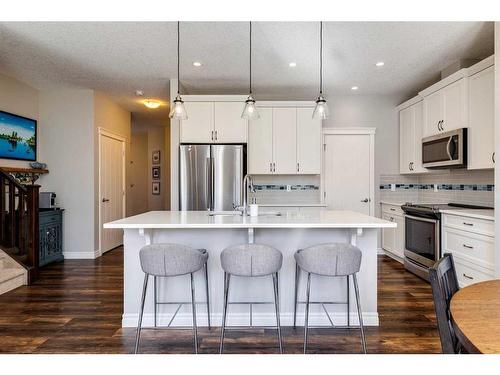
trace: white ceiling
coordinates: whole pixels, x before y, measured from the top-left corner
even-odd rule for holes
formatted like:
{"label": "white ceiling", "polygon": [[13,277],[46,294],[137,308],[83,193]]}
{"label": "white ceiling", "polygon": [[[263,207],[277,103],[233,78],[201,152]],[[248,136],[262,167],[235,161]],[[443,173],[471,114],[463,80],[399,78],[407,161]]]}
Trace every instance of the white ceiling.
{"label": "white ceiling", "polygon": [[[146,109],[133,94],[136,89],[143,89],[146,96],[168,101],[168,79],[176,77],[176,22],[125,22],[87,23],[65,22],[4,23],[0,23],[0,72],[17,78],[37,88],[72,87],[97,89],[107,93],[136,116],[154,122],[167,116],[167,105],[156,111]],[[351,86],[360,86],[355,95],[391,95],[401,101],[438,79],[440,70],[461,58],[483,58],[493,53],[494,37],[493,24],[485,22],[325,22],[324,27],[324,92],[328,95],[352,95]],[[256,99],[285,99],[308,100],[316,97],[318,86],[318,22],[255,22],[253,29],[253,57],[254,91]],[[181,79],[187,93],[243,94],[247,92],[248,78],[248,23],[236,22],[182,22],[181,27]],[[383,68],[374,67],[377,60],[386,62]],[[202,61],[203,67],[195,68],[192,61]],[[296,62],[298,67],[292,69],[287,66],[290,61]]]}

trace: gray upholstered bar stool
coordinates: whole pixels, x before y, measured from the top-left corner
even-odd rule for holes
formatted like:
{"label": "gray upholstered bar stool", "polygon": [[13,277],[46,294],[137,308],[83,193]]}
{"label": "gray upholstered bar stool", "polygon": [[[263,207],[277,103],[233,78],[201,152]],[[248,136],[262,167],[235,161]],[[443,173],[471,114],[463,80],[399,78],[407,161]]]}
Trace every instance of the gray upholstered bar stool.
{"label": "gray upholstered bar stool", "polygon": [[[295,289],[294,324],[296,328],[296,321],[297,307],[298,303],[305,303],[304,347],[304,355],[307,349],[309,310],[310,304],[321,304],[333,328],[333,322],[324,306],[326,304],[347,304],[347,328],[350,328],[349,308],[350,304],[349,297],[349,279],[352,275],[355,292],[363,352],[366,353],[366,346],[359,293],[359,291],[356,274],[360,269],[362,254],[360,249],[349,244],[343,243],[333,243],[312,246],[298,251],[294,254],[296,262]],[[346,277],[347,281],[347,295],[346,302],[310,302],[311,277],[312,273],[318,276],[335,277]],[[300,275],[300,271],[307,272],[306,302],[298,302],[298,290]]]}
{"label": "gray upholstered bar stool", "polygon": [[[136,336],[135,348],[134,353],[138,352],[142,322],[147,287],[149,276],[154,276],[154,325],[156,330],[157,324],[156,313],[158,305],[165,304],[176,304],[180,306],[190,303],[192,307],[194,342],[194,352],[198,353],[195,291],[194,278],[193,274],[203,268],[205,272],[207,310],[208,316],[208,325],[210,329],[210,316],[208,274],[207,266],[208,254],[205,249],[194,249],[185,245],[164,243],[165,244],[155,244],[144,246],[139,252],[141,267],[145,275],[141,302],[141,306]],[[172,277],[186,275],[190,274],[191,296],[191,302],[157,302],[157,287],[156,279],[159,277]],[[175,318],[175,313],[171,321]]]}
{"label": "gray upholstered bar stool", "polygon": [[[226,248],[221,254],[221,265],[224,271],[224,300],[220,344],[220,353],[223,353],[225,329],[242,329],[234,327],[226,327],[226,317],[229,304],[250,304],[250,306],[255,303],[262,304],[273,303],[271,302],[229,302],[229,291],[230,281],[232,276],[247,277],[253,277],[272,276],[274,291],[274,302],[276,318],[276,327],[267,326],[262,328],[275,328],[278,334],[279,348],[281,354],[283,352],[280,321],[279,296],[279,278],[278,273],[282,265],[283,257],[280,251],[270,246],[258,244],[244,244]],[[252,321],[252,310],[250,310],[250,321]],[[257,328],[252,326],[251,328]]]}

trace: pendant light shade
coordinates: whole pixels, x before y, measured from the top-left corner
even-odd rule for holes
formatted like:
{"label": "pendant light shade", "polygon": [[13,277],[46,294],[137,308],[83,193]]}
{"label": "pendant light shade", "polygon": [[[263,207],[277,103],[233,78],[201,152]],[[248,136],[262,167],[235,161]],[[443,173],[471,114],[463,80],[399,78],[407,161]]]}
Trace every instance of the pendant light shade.
{"label": "pendant light shade", "polygon": [[241,117],[247,120],[253,120],[261,118],[257,109],[255,100],[252,95],[252,21],[249,24],[249,35],[250,33],[249,42],[249,95],[246,100],[245,105]]}
{"label": "pendant light shade", "polygon": [[320,79],[320,87],[319,94],[315,102],[316,104],[315,108],[312,115],[313,119],[318,119],[323,120],[329,118],[329,111],[328,106],[326,100],[323,95],[323,36],[323,24],[324,23],[320,22],[320,54],[319,58],[320,62],[320,73],[319,71]]}
{"label": "pendant light shade", "polygon": [[178,80],[177,85],[177,94],[172,106],[169,116],[171,119],[184,120],[188,118],[184,103],[180,94],[180,88],[181,84],[180,79],[180,23],[178,20],[177,27],[177,76]]}

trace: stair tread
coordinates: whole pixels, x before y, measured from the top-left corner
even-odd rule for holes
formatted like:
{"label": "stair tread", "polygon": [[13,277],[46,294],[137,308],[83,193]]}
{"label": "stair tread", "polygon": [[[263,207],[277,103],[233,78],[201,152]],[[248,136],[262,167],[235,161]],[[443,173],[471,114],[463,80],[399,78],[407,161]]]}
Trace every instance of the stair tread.
{"label": "stair tread", "polygon": [[0,269],[0,283],[10,280],[16,277],[24,275],[26,271],[23,269],[10,268],[6,269]]}

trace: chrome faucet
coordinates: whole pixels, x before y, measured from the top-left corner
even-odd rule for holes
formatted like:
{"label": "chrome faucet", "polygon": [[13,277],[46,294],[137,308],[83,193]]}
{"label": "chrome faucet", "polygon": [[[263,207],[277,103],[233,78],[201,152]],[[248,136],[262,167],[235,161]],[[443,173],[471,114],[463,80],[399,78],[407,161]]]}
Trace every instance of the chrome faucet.
{"label": "chrome faucet", "polygon": [[250,189],[250,191],[254,192],[253,181],[251,175],[247,174],[244,178],[242,182],[243,198],[243,204],[241,207],[237,207],[242,211],[243,216],[246,216],[248,212],[248,189]]}

